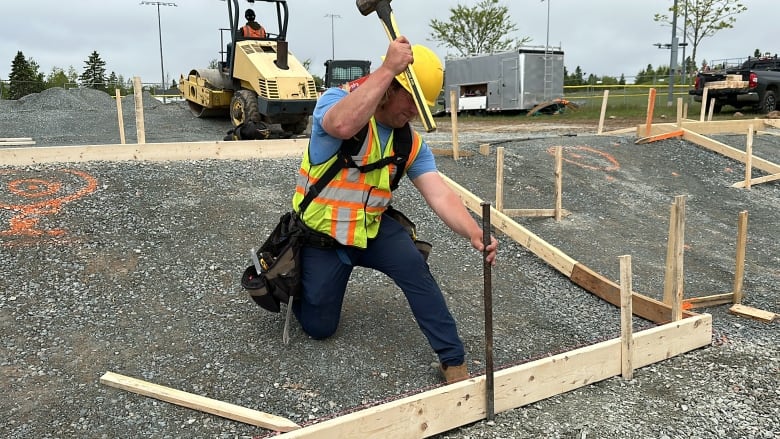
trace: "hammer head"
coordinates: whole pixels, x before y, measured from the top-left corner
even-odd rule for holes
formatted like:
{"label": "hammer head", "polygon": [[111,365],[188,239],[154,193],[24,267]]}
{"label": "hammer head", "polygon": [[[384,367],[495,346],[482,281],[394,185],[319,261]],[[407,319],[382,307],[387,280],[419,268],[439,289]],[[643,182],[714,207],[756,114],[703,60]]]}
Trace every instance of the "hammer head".
{"label": "hammer head", "polygon": [[376,10],[378,4],[385,3],[389,4],[391,0],[356,0],[356,4],[358,8],[362,15],[366,16],[372,13]]}

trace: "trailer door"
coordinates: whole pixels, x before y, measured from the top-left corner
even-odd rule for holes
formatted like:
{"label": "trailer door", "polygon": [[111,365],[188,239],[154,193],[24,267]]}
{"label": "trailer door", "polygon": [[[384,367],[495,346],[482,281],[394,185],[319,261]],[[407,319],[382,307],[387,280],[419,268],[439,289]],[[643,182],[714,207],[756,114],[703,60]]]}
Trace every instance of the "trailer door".
{"label": "trailer door", "polygon": [[519,82],[518,77],[518,58],[516,55],[502,59],[502,81],[500,93],[501,95],[501,106],[500,110],[512,110],[519,109],[518,90],[518,86]]}

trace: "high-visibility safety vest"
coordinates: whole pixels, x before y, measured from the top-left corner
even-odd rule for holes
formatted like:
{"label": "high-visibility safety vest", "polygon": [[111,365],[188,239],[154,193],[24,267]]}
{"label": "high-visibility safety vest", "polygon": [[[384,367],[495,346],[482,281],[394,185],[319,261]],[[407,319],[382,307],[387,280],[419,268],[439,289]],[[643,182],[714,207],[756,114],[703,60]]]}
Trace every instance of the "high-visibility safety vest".
{"label": "high-visibility safety vest", "polygon": [[261,26],[257,29],[255,29],[249,25],[242,26],[243,38],[266,38],[266,33],[264,27]]}
{"label": "high-visibility safety vest", "polygon": [[[337,173],[301,213],[299,207],[307,192],[340,157],[338,153],[322,164],[315,165],[311,164],[308,149],[304,156],[296,181],[296,191],[293,197],[293,206],[308,227],[335,238],[339,243],[360,248],[366,248],[368,239],[376,237],[379,227],[382,214],[391,203],[392,199],[391,183],[398,169],[394,163],[365,172],[353,167],[346,167]],[[368,124],[368,132],[358,152],[352,155],[352,159],[357,166],[366,166],[394,155],[393,145],[394,133],[390,135],[383,153],[377,133],[376,121],[373,117]],[[414,162],[421,148],[422,140],[418,133],[407,127],[411,132],[411,146],[405,170]]]}

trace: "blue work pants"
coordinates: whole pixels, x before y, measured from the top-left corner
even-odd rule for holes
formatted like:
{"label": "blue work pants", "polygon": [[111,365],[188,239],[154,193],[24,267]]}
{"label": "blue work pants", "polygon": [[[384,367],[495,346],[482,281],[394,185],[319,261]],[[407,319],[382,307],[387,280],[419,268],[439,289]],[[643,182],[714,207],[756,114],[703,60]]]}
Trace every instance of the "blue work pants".
{"label": "blue work pants", "polygon": [[354,267],[359,266],[375,269],[389,276],[404,293],[419,327],[438,356],[441,364],[458,366],[464,362],[464,347],[458,335],[455,321],[447,307],[444,297],[426,262],[407,232],[398,222],[384,214],[377,237],[369,240],[366,250],[353,247],[340,247],[336,249],[326,249],[304,246],[301,251],[302,283],[302,298],[294,302],[293,310],[304,331],[315,339],[324,339],[334,334],[338,326],[347,284]]}

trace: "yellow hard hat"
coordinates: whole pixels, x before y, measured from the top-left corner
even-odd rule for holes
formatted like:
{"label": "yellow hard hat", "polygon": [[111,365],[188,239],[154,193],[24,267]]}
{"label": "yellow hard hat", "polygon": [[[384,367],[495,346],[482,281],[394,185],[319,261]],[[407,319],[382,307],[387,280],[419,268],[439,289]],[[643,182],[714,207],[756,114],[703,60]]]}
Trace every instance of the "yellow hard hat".
{"label": "yellow hard hat", "polygon": [[[414,62],[408,66],[413,69],[421,90],[427,103],[431,107],[435,105],[443,85],[444,70],[441,62],[437,55],[428,47],[421,45],[413,45],[412,48]],[[401,73],[394,78],[411,94],[414,94],[407,80],[405,73]]]}

